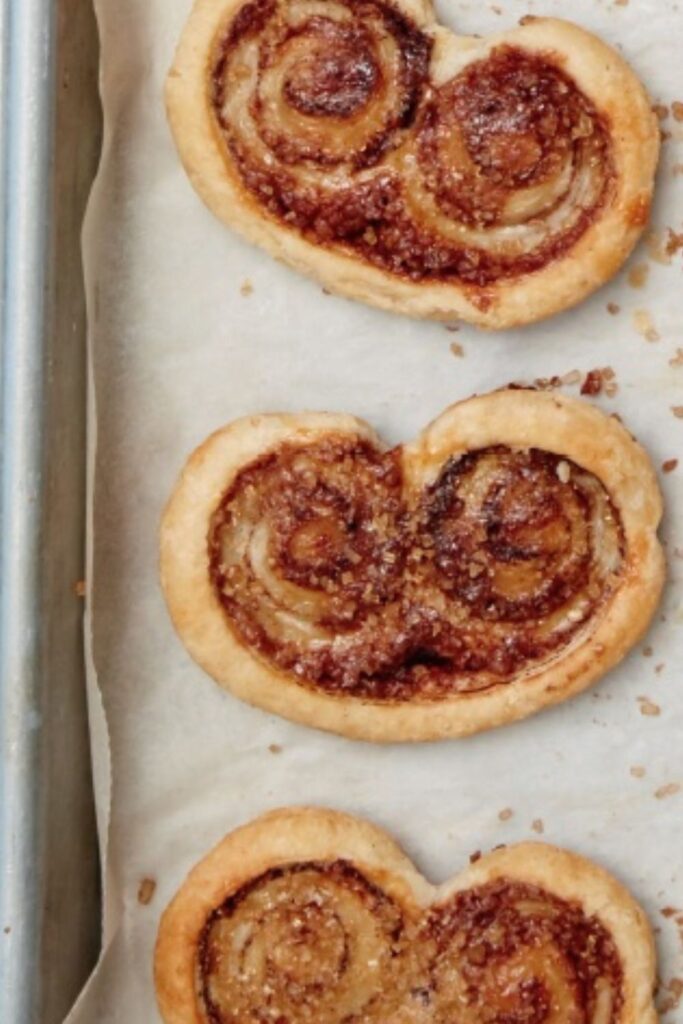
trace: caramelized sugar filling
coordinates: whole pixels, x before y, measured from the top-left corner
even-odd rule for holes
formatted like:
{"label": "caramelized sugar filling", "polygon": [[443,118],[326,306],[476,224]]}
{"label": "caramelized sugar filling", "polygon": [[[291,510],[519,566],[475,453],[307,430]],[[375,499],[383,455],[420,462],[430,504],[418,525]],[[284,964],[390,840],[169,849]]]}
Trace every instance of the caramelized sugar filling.
{"label": "caramelized sugar filling", "polygon": [[565,649],[596,618],[619,584],[623,558],[623,534],[619,516],[601,482],[574,463],[539,449],[517,450],[498,445],[447,460],[433,484],[408,503],[404,493],[399,450],[384,453],[355,438],[329,436],[314,444],[285,444],[241,470],[211,519],[208,541],[209,572],[229,624],[247,645],[308,688],[384,701],[433,700],[501,685]]}
{"label": "caramelized sugar filling", "polygon": [[218,40],[211,68],[210,91],[218,131],[244,185],[268,213],[314,242],[355,255],[396,275],[418,280],[458,280],[476,287],[537,270],[566,253],[596,219],[611,194],[614,175],[608,124],[555,59],[502,44],[438,88],[429,81],[432,39],[388,1],[367,0],[254,0],[246,4]]}
{"label": "caramelized sugar filling", "polygon": [[200,939],[197,988],[211,1024],[330,1022],[462,1024],[614,1024],[622,1006],[622,966],[612,938],[596,917],[588,917],[579,905],[561,900],[540,888],[504,879],[460,892],[422,915],[408,913],[347,861],[313,862],[272,869],[237,892],[209,917]]}

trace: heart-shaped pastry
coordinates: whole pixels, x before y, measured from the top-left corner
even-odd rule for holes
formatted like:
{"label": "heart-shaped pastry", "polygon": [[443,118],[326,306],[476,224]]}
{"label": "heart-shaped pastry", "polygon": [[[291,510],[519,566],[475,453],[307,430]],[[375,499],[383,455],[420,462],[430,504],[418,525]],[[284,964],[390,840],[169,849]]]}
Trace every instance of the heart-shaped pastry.
{"label": "heart-shaped pastry", "polygon": [[211,676],[244,699],[288,718],[355,737],[386,741],[458,736],[518,719],[580,691],[614,665],[643,634],[656,607],[665,574],[657,533],[662,499],[649,457],[619,422],[586,402],[546,392],[509,388],[462,402],[448,409],[411,444],[388,451],[370,427],[352,416],[326,414],[267,415],[244,418],[217,432],[192,455],[164,515],[161,533],[161,579],[173,621],[189,652]]}
{"label": "heart-shaped pastry", "polygon": [[271,813],[230,835],[193,870],[162,918],[155,955],[155,981],[159,1005],[166,1024],[459,1024],[656,1024],[652,997],[655,978],[654,942],[645,914],[621,884],[590,861],[543,843],[524,843],[483,855],[452,881],[433,888],[385,833],[357,818],[322,809],[291,809]]}
{"label": "heart-shaped pastry", "polygon": [[192,183],[209,207],[223,220],[275,256],[341,294],[402,313],[441,319],[461,318],[493,329],[531,322],[571,306],[609,279],[625,261],[648,219],[659,146],[659,127],[643,88],[624,60],[601,40],[567,21],[528,17],[515,29],[485,38],[461,38],[437,24],[430,0],[196,0],[167,81],[167,108],[177,146]]}

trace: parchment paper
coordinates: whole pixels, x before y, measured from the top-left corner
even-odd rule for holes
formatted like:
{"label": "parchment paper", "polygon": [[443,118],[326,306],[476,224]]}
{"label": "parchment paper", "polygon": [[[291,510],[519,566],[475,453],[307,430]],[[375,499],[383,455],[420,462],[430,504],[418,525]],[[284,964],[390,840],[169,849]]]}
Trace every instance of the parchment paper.
{"label": "parchment paper", "polygon": [[[664,266],[641,247],[630,265],[649,264],[649,280],[641,290],[629,285],[626,272],[582,307],[543,325],[498,336],[414,322],[322,294],[320,287],[281,267],[216,222],[196,198],[176,158],[162,109],[162,82],[191,0],[97,0],[103,47],[102,86],[107,128],[105,150],[85,229],[93,389],[91,400],[91,689],[101,691],[112,759],[110,824],[107,730],[94,707],[99,806],[107,884],[104,957],[71,1018],[72,1024],[146,1024],[157,1020],[151,974],[152,950],[160,913],[190,867],[230,829],[271,807],[303,802],[328,805],[366,816],[392,831],[427,876],[438,882],[461,868],[472,851],[537,836],[531,823],[543,821],[544,838],[595,858],[627,882],[659,928],[663,985],[683,972],[683,951],[675,920],[659,913],[666,906],[682,907],[683,792],[657,798],[655,792],[683,780],[683,618],[680,562],[673,549],[683,547],[683,423],[670,409],[683,403],[683,367],[668,364],[683,341],[681,254]],[[157,531],[161,510],[186,456],[211,430],[238,416],[259,411],[316,409],[349,411],[369,419],[391,443],[410,438],[445,406],[462,397],[507,383],[604,366],[614,367],[619,394],[598,401],[621,416],[648,448],[656,464],[679,457],[682,465],[663,476],[671,585],[651,634],[623,665],[591,692],[531,720],[466,741],[386,748],[345,741],[271,717],[224,694],[192,664],[169,624],[157,580]],[[622,47],[660,104],[683,98],[683,14],[671,0],[597,0],[479,3],[441,0],[441,19],[463,33],[510,27],[524,13],[568,14]],[[654,227],[683,229],[683,179],[674,169],[683,159],[683,126],[669,115]],[[632,319],[636,310],[648,312],[660,340],[647,343]],[[144,879],[157,883],[150,903],[137,898]],[[462,345],[464,357],[451,353],[452,342]]]}

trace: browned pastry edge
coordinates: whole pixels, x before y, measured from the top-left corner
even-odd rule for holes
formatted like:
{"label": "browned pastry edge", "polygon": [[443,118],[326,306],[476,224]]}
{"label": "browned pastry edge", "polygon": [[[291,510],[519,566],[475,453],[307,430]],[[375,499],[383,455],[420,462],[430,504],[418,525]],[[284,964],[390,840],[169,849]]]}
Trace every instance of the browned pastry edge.
{"label": "browned pastry edge", "polygon": [[436,701],[383,702],[317,692],[299,684],[294,677],[254,652],[230,626],[209,577],[207,550],[208,525],[227,488],[241,469],[275,446],[291,440],[312,441],[330,432],[381,443],[369,426],[350,416],[323,414],[257,416],[241,420],[214,434],[190,459],[165,512],[161,530],[161,580],[174,625],[192,656],[216,681],[249,702],[290,719],[356,738],[388,742],[461,736],[517,720],[580,692],[614,666],[643,635],[657,606],[664,579],[664,560],[656,534],[663,507],[655,472],[646,454],[616,419],[579,400],[542,392],[504,390],[457,403],[440,416],[414,443],[403,447],[402,460],[407,489],[420,493],[433,482],[449,458],[498,444],[524,449],[538,446],[569,459],[594,475],[604,485],[621,519],[625,544],[619,585],[600,614],[573,642],[539,665],[532,665],[510,681],[481,692],[457,693]]}
{"label": "browned pastry edge", "polygon": [[648,220],[659,147],[658,124],[642,86],[623,58],[599,39],[570,22],[533,17],[516,29],[482,40],[456,37],[438,24],[427,0],[402,0],[396,6],[433,41],[430,76],[437,86],[501,46],[513,47],[533,58],[553,54],[609,126],[614,174],[613,188],[605,207],[565,254],[533,272],[479,286],[463,283],[405,279],[340,248],[321,245],[282,224],[278,216],[267,211],[246,185],[228,154],[214,117],[207,68],[222,28],[242,6],[242,0],[197,0],[168,78],[166,95],[169,118],[183,163],[196,190],[219,218],[290,266],[317,279],[330,291],[409,315],[439,319],[460,318],[487,327],[500,329],[538,320],[577,303],[611,277],[623,263]]}
{"label": "browned pastry edge", "polygon": [[453,879],[438,887],[430,886],[387,834],[366,821],[330,810],[314,808],[292,808],[272,812],[230,834],[192,870],[162,918],[156,947],[154,970],[157,998],[165,1024],[207,1024],[197,984],[198,948],[207,920],[229,897],[265,873],[280,866],[345,861],[388,896],[408,916],[417,917],[429,908],[444,906],[459,893],[500,881],[537,887],[553,897],[579,906],[586,917],[597,920],[614,941],[622,966],[621,991],[622,1001],[617,1024],[655,1024],[657,1017],[652,999],[655,981],[655,951],[652,933],[644,912],[621,884],[594,863],[567,851],[542,843],[524,843],[496,850],[479,858]]}

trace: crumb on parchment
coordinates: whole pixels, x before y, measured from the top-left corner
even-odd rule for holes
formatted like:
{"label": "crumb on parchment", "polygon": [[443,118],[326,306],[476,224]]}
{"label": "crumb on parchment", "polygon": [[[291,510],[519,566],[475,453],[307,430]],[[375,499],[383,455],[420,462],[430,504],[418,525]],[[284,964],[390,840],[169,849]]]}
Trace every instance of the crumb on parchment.
{"label": "crumb on parchment", "polygon": [[678,794],[681,790],[681,784],[672,782],[659,787],[654,794],[655,798],[661,800]]}
{"label": "crumb on parchment", "polygon": [[614,397],[618,390],[618,386],[614,369],[610,366],[599,368],[595,368],[588,371],[581,387],[581,395],[596,396],[603,393],[608,397]]}
{"label": "crumb on parchment", "polygon": [[633,765],[630,769],[630,775],[634,778],[641,779],[645,777],[646,773],[646,768],[642,765]]}
{"label": "crumb on parchment", "polygon": [[282,745],[275,743],[269,745],[268,749],[271,754],[276,755],[282,753],[283,749]]}
{"label": "crumb on parchment", "polygon": [[508,807],[500,811],[498,815],[499,820],[503,822],[509,820],[513,817],[514,813],[512,809]]}
{"label": "crumb on parchment", "polygon": [[450,351],[453,356],[458,357],[462,357],[465,355],[463,346],[456,342],[450,343]]}
{"label": "crumb on parchment", "polygon": [[651,315],[647,309],[638,309],[633,312],[633,323],[635,328],[642,337],[649,342],[656,342],[660,340],[661,336],[655,327],[653,323]]}
{"label": "crumb on parchment", "polygon": [[240,288],[240,294],[244,297],[248,297],[254,292],[254,287],[252,283],[249,279],[245,279],[242,284]]}
{"label": "crumb on parchment", "polygon": [[658,229],[649,232],[645,238],[645,242],[648,252],[649,258],[654,261],[663,265],[670,265],[672,261],[671,255],[667,251],[667,244],[668,240],[666,232]]}
{"label": "crumb on parchment", "polygon": [[150,878],[144,878],[140,883],[137,896],[139,904],[146,906],[150,904],[156,891],[157,884],[155,880]]}
{"label": "crumb on parchment", "polygon": [[677,469],[679,460],[676,458],[670,458],[672,459],[665,460],[662,464],[662,471],[666,474],[671,473]]}
{"label": "crumb on parchment", "polygon": [[538,834],[543,834],[545,830],[544,823],[542,819],[538,818],[532,822],[531,827],[534,832]]}
{"label": "crumb on parchment", "polygon": [[672,406],[671,409],[675,417],[679,419],[683,419],[683,404],[678,406]]}
{"label": "crumb on parchment", "polygon": [[616,315],[620,312],[621,308],[617,303],[612,301],[608,302],[606,307],[608,312],[612,315]]}
{"label": "crumb on parchment", "polygon": [[683,348],[678,347],[676,351],[675,355],[669,359],[669,365],[675,367],[683,366]]}
{"label": "crumb on parchment", "polygon": [[656,717],[661,714],[661,707],[645,696],[641,696],[636,699],[638,700],[640,712],[643,716]]}
{"label": "crumb on parchment", "polygon": [[642,263],[632,266],[629,270],[627,276],[628,284],[633,288],[639,289],[644,287],[647,282],[649,276],[650,268],[648,264]]}
{"label": "crumb on parchment", "polygon": [[666,251],[669,256],[673,256],[683,249],[683,232],[676,232],[669,228],[668,231],[668,238],[666,244]]}
{"label": "crumb on parchment", "polygon": [[73,586],[74,592],[77,597],[82,598],[86,597],[87,593],[87,585],[86,580],[82,579],[75,582]]}
{"label": "crumb on parchment", "polygon": [[678,1008],[683,997],[683,979],[675,977],[667,982],[660,994],[657,1007],[659,1014],[664,1015]]}

